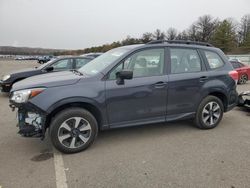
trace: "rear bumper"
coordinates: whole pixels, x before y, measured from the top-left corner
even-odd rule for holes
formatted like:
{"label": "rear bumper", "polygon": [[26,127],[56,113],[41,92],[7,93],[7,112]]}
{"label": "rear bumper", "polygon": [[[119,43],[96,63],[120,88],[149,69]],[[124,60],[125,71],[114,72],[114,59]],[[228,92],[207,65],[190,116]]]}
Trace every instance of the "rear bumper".
{"label": "rear bumper", "polygon": [[5,83],[5,82],[0,80],[0,91],[3,92],[10,92],[12,84],[11,86],[11,83]]}
{"label": "rear bumper", "polygon": [[238,105],[238,94],[236,90],[232,90],[229,92],[228,99],[228,104],[225,109],[225,112],[227,112],[231,110]]}
{"label": "rear bumper", "polygon": [[237,106],[237,103],[229,105],[228,105],[225,111],[226,112],[227,112],[233,109],[233,108]]}

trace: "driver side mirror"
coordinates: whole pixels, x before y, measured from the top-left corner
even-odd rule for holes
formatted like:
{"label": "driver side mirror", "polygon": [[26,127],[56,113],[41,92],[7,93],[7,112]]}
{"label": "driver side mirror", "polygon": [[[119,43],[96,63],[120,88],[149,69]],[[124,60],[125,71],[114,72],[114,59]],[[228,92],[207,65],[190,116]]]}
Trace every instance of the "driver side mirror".
{"label": "driver side mirror", "polygon": [[120,85],[124,84],[124,80],[127,79],[132,79],[133,77],[133,71],[129,70],[127,70],[123,69],[123,70],[117,72],[116,75],[116,79],[117,79],[116,83],[119,85]]}
{"label": "driver side mirror", "polygon": [[54,67],[50,66],[48,67],[46,67],[45,70],[46,72],[50,72],[54,70]]}

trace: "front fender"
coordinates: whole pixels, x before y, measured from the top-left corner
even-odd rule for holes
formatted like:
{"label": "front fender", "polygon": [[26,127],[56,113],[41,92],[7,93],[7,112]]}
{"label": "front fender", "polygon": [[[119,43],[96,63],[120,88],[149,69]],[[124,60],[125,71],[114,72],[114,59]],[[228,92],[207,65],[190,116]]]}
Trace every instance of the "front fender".
{"label": "front fender", "polygon": [[46,114],[50,114],[53,111],[59,107],[67,104],[78,103],[85,103],[90,104],[94,106],[99,110],[101,111],[101,107],[100,109],[99,106],[98,102],[95,101],[91,99],[83,97],[68,97],[70,98],[63,99],[56,102],[50,106],[46,112],[48,113]]}
{"label": "front fender", "polygon": [[63,99],[53,104],[48,108],[47,113],[49,115],[53,114],[53,112],[57,111],[61,107],[74,104],[74,105],[78,106],[82,106],[86,105],[86,109],[88,109],[89,106],[94,107],[98,112],[98,116],[100,116],[101,123],[100,128],[104,128],[103,129],[108,126],[108,120],[106,114],[107,113],[106,110],[105,103],[101,104],[96,101],[93,100],[88,98],[82,97],[71,97],[69,98]]}
{"label": "front fender", "polygon": [[52,112],[57,108],[64,105],[74,103],[86,103],[93,106],[94,107],[99,111],[103,120],[107,119],[106,118],[105,97],[104,82],[98,81],[100,82],[90,82],[84,83],[78,82],[78,84],[62,86],[57,87],[53,87],[45,89],[42,93],[31,99],[30,102],[37,106],[42,110],[48,115]]}

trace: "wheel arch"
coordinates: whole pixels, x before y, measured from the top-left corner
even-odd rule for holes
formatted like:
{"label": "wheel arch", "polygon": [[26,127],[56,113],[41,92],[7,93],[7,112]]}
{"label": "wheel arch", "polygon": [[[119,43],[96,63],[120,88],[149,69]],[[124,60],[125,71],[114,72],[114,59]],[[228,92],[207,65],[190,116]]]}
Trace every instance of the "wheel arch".
{"label": "wheel arch", "polygon": [[247,71],[246,73],[243,74],[246,75],[247,80],[248,82],[249,78],[250,72],[248,76],[248,74]]}
{"label": "wheel arch", "polygon": [[208,95],[214,96],[218,98],[222,101],[224,109],[222,110],[225,112],[227,108],[228,102],[227,96],[222,92],[220,91],[212,91],[214,92],[210,92]]}
{"label": "wheel arch", "polygon": [[45,125],[46,123],[46,127],[49,127],[52,119],[53,119],[54,116],[63,110],[64,110],[71,107],[76,107],[83,108],[87,110],[96,118],[98,125],[99,129],[101,129],[104,122],[105,121],[102,114],[102,110],[97,107],[98,106],[89,101],[79,100],[75,99],[71,99],[69,100],[61,101],[53,105],[48,109],[47,114],[48,114],[46,120]]}

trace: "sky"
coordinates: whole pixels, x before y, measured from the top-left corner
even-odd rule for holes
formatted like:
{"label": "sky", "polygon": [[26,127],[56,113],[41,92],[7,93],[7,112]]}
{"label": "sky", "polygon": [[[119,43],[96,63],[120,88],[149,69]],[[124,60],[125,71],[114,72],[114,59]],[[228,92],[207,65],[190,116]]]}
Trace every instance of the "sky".
{"label": "sky", "polygon": [[243,15],[250,14],[250,0],[0,0],[0,46],[20,46],[50,48],[67,49],[80,49],[105,44],[124,39],[128,36],[135,37],[139,37],[145,32],[152,32],[158,28],[164,31],[171,27],[173,27],[180,31],[186,29],[201,16],[207,14],[220,19],[233,18],[239,21]]}

